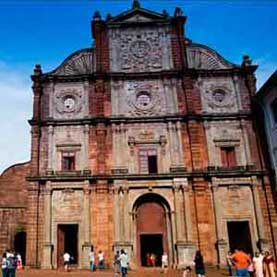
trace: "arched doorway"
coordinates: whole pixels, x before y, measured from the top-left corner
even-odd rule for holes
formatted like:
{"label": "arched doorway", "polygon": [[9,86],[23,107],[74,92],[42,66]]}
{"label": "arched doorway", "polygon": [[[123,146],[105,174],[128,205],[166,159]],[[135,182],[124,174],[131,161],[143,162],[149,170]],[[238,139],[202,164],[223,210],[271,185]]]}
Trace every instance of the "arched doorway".
{"label": "arched doorway", "polygon": [[14,238],[14,250],[15,252],[20,254],[21,256],[23,265],[25,265],[26,253],[26,232],[22,231],[18,231],[20,232],[17,232]]}
{"label": "arched doorway", "polygon": [[134,211],[136,215],[136,248],[138,265],[143,266],[147,266],[147,254],[154,254],[156,257],[156,266],[161,266],[161,257],[164,251],[169,255],[172,255],[171,242],[171,228],[170,209],[168,204],[166,200],[162,197],[158,195],[153,193],[149,193],[142,196],[137,200],[134,206]]}

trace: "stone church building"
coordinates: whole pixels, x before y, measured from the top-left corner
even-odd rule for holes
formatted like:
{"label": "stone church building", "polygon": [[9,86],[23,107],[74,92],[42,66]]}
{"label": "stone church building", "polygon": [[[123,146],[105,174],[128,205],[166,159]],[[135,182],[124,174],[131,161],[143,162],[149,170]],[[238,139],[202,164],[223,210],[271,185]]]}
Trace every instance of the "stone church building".
{"label": "stone church building", "polygon": [[165,11],[160,13],[142,8],[138,1],[134,0],[132,8],[116,16],[107,15],[103,20],[99,12],[95,13],[91,22],[93,46],[73,53],[53,71],[46,73],[37,65],[32,76],[33,84],[33,117],[29,122],[31,126],[31,162],[15,165],[4,171],[0,178],[0,249],[13,248],[23,254],[26,265],[44,268],[56,268],[62,264],[61,256],[67,250],[74,258],[73,262],[80,268],[88,268],[88,254],[92,246],[96,254],[100,250],[104,251],[107,265],[111,267],[114,251],[123,248],[129,253],[131,267],[145,266],[147,253],[156,253],[158,266],[164,251],[168,253],[170,264],[189,264],[196,249],[202,250],[206,264],[225,264],[225,257],[229,249],[242,247],[250,253],[260,248],[275,251],[274,244],[277,240],[277,221],[270,181],[261,149],[262,144],[257,133],[251,103],[256,90],[254,73],[257,67],[245,55],[241,65],[231,63],[207,46],[193,42],[184,35],[186,18],[179,7],[172,16]]}

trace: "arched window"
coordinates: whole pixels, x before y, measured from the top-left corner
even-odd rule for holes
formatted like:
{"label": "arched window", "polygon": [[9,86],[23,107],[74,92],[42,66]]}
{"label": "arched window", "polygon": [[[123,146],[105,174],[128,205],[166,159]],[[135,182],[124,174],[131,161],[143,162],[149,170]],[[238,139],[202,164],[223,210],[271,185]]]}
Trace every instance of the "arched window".
{"label": "arched window", "polygon": [[275,98],[271,103],[271,108],[274,120],[275,123],[277,123],[277,98]]}

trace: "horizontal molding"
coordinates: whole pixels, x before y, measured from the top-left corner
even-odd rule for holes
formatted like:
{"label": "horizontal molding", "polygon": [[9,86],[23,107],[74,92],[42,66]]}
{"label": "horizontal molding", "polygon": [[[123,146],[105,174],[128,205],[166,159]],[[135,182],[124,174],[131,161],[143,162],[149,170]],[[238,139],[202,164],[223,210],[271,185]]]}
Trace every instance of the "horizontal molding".
{"label": "horizontal molding", "polygon": [[32,119],[28,121],[31,126],[40,125],[38,126],[61,125],[95,125],[98,123],[112,124],[113,123],[123,123],[127,124],[132,123],[145,123],[149,122],[153,123],[178,121],[188,122],[189,121],[218,121],[229,120],[252,119],[253,115],[249,112],[241,112],[237,113],[233,113],[227,114],[229,113],[213,114],[197,114],[189,113],[184,115],[180,114],[162,116],[144,117],[146,116],[138,117],[117,117],[113,116],[109,117],[88,117],[81,119],[68,119],[60,120],[50,118],[43,120],[36,120]]}

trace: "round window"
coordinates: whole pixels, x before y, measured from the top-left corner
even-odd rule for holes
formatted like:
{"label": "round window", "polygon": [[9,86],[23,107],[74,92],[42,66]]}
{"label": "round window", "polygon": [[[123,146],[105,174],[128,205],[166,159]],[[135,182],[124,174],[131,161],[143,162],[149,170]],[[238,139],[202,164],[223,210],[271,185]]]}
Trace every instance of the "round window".
{"label": "round window", "polygon": [[65,110],[70,111],[72,111],[74,109],[76,102],[75,98],[72,96],[66,96],[64,99],[63,103],[64,105]]}
{"label": "round window", "polygon": [[217,90],[213,91],[213,95],[212,93],[213,99],[217,102],[221,102],[219,103],[223,102],[226,96],[226,92],[224,90],[220,89],[215,89]]}
{"label": "round window", "polygon": [[139,93],[138,93],[136,101],[137,105],[138,106],[144,108],[148,107],[150,105],[151,101],[151,95],[150,97],[149,93],[145,92],[141,92]]}

